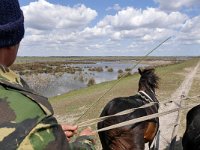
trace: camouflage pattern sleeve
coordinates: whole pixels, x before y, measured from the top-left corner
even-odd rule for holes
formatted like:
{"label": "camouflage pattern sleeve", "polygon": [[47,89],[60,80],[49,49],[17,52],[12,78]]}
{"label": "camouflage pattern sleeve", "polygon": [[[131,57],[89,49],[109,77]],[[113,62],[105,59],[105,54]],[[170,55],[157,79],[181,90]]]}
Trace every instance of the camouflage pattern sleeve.
{"label": "camouflage pattern sleeve", "polygon": [[60,125],[59,125],[54,117],[48,117],[36,125],[31,131],[25,138],[20,145],[19,144],[18,150],[70,150],[69,144],[66,139],[63,131],[62,130]]}
{"label": "camouflage pattern sleeve", "polygon": [[53,116],[53,111],[51,106],[47,99],[30,90],[23,80],[11,70],[0,65],[0,149],[5,150],[60,150],[93,150],[93,146],[90,141],[90,137],[80,137],[74,142],[69,144],[66,139],[65,135],[61,127]]}
{"label": "camouflage pattern sleeve", "polygon": [[77,138],[74,142],[70,143],[70,149],[73,150],[95,150],[94,144],[93,143],[94,137],[92,136],[81,136]]}
{"label": "camouflage pattern sleeve", "polygon": [[61,126],[59,125],[54,117],[50,117],[44,120],[35,127],[33,129],[29,134],[23,141],[20,145],[18,149],[21,150],[95,150],[94,146],[92,142],[93,138],[88,136],[81,136],[76,139],[75,142],[69,143],[68,143],[63,131],[62,130]]}

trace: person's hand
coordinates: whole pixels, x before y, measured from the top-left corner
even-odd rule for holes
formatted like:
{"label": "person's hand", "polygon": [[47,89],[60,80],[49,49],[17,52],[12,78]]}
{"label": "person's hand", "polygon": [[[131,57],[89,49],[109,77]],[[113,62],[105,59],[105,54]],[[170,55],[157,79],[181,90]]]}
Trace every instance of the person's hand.
{"label": "person's hand", "polygon": [[[90,127],[89,127],[85,128],[85,129],[81,131],[79,135],[82,136],[95,136],[93,135],[97,134],[93,131],[92,130]],[[95,140],[94,137],[92,137],[94,138],[89,140],[94,144],[95,144]]]}
{"label": "person's hand", "polygon": [[81,131],[79,135],[82,136],[88,136],[95,135],[95,131],[94,133],[90,127],[89,127],[85,128],[85,129]]}
{"label": "person's hand", "polygon": [[77,132],[78,126],[77,125],[73,125],[63,124],[61,126],[65,134],[68,141],[70,141],[70,138],[76,134]]}

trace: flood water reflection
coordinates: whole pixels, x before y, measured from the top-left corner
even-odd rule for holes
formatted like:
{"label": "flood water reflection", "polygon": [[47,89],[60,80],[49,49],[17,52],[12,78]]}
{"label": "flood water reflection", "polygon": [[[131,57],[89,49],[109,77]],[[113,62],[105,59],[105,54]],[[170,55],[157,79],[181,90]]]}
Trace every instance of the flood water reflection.
{"label": "flood water reflection", "polygon": [[[77,71],[73,74],[65,73],[57,75],[46,74],[44,73],[35,75],[27,76],[23,76],[23,78],[27,81],[31,88],[32,88],[37,92],[42,95],[48,97],[50,97],[58,95],[69,92],[69,91],[85,87],[87,87],[87,86],[89,79],[93,78],[94,79],[96,84],[101,83],[107,81],[115,80],[117,79],[119,74],[119,70],[122,70],[124,73],[127,68],[131,68],[135,65],[135,61],[109,61],[111,62],[105,61],[107,62],[96,62],[93,64],[71,64],[71,66],[81,68],[81,71]],[[98,71],[90,71],[90,69],[88,69],[93,67],[100,67],[104,70]],[[132,70],[132,73],[136,72],[138,67],[145,66],[140,64],[136,68]],[[108,71],[109,68],[112,68],[112,71]]]}

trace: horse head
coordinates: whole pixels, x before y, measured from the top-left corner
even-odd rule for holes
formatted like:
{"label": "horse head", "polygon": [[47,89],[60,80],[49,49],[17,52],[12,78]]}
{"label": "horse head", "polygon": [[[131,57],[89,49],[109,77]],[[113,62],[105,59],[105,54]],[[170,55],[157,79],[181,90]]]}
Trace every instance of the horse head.
{"label": "horse head", "polygon": [[[145,68],[138,68],[138,71],[141,76],[139,82],[138,91],[141,92],[141,91],[147,94],[154,102],[158,102],[158,101],[156,97],[155,90],[156,89],[158,88],[158,84],[159,78],[155,73],[155,68],[153,67],[147,67]],[[156,105],[158,109],[158,107],[160,106]]]}

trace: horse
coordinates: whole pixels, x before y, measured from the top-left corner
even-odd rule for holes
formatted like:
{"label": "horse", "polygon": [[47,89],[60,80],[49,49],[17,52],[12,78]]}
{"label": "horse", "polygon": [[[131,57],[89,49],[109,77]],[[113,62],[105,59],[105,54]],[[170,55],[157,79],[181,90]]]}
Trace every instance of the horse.
{"label": "horse", "polygon": [[188,114],[187,112],[186,123],[186,129],[182,139],[182,142],[183,150],[200,150],[200,105],[198,105],[189,110]]}
{"label": "horse", "polygon": [[[157,113],[159,108],[159,103],[156,97],[155,90],[158,86],[159,77],[155,73],[155,68],[149,67],[144,68],[139,68],[138,71],[141,76],[139,80],[138,94],[132,96],[126,97],[119,97],[115,98],[108,102],[101,112],[100,117],[112,115],[125,110],[135,108],[142,106],[151,102],[155,102],[155,105],[145,108],[137,109],[133,112],[124,115],[108,118],[97,124],[97,128],[100,129],[112,125],[129,120],[152,114]],[[102,150],[143,150],[145,147],[145,143],[149,142],[149,147],[150,147],[158,131],[159,127],[159,118],[156,118],[149,120],[130,125],[128,125],[121,127],[104,131],[98,133],[102,146]]]}

